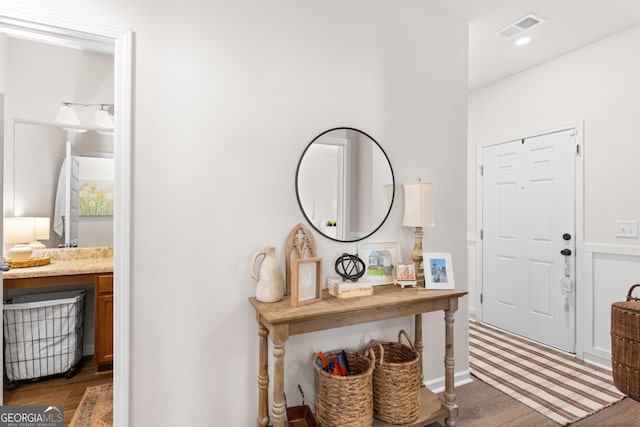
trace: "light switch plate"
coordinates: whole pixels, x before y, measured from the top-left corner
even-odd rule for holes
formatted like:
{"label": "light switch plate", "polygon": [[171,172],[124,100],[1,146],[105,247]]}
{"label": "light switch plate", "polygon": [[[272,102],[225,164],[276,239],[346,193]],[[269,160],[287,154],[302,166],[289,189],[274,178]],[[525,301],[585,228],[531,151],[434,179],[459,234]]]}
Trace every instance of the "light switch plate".
{"label": "light switch plate", "polygon": [[631,238],[638,238],[638,220],[616,220],[616,237]]}

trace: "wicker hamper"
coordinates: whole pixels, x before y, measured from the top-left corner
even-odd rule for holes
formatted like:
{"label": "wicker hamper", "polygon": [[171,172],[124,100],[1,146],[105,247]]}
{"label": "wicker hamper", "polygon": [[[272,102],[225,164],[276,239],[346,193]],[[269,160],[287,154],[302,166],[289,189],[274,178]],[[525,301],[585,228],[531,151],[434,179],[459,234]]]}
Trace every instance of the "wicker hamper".
{"label": "wicker hamper", "polygon": [[640,286],[640,284],[634,284],[629,290],[626,301],[613,303],[611,309],[611,331],[612,353],[612,372],[615,386],[622,392],[635,400],[640,401],[640,298],[632,297],[632,293],[635,288]]}
{"label": "wicker hamper", "polygon": [[[374,417],[391,424],[406,424],[414,422],[419,417],[420,407],[420,394],[421,380],[420,357],[412,341],[403,329],[398,333],[398,342],[382,342],[372,341],[367,348],[374,351],[375,357],[375,367],[373,375],[373,393]],[[402,344],[401,339],[403,335],[409,343],[409,346]]]}
{"label": "wicker hamper", "polygon": [[[373,402],[372,375],[375,361],[372,351],[366,356],[350,352],[345,352],[352,375],[345,376],[335,375],[325,371],[318,366],[314,356],[314,365],[316,372],[316,416],[319,427],[371,427],[373,420]],[[324,353],[326,360],[332,360],[342,352]]]}

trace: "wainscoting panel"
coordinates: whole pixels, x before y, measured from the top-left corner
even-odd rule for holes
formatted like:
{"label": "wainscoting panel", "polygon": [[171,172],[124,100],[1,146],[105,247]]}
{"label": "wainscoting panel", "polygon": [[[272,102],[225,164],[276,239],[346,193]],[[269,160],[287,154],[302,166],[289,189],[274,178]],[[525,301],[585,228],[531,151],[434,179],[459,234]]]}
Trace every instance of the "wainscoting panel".
{"label": "wainscoting panel", "polygon": [[582,295],[584,320],[584,324],[582,336],[584,359],[611,368],[611,347],[610,328],[611,304],[615,302],[625,300],[629,289],[634,283],[640,283],[640,246],[585,244],[584,251],[586,268],[583,285],[578,284],[578,290],[583,289]]}

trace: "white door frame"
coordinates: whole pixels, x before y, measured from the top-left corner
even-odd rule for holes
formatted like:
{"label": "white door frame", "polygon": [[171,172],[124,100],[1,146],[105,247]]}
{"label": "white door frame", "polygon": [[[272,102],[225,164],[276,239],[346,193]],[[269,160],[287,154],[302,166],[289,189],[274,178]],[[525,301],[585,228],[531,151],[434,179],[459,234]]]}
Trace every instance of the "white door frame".
{"label": "white door frame", "polygon": [[585,261],[581,255],[584,254],[584,120],[578,120],[541,129],[529,131],[509,137],[498,138],[479,144],[476,148],[476,230],[478,243],[476,249],[475,267],[476,275],[475,279],[476,287],[476,292],[474,304],[476,308],[476,321],[483,322],[483,308],[481,302],[481,297],[483,286],[483,249],[481,233],[483,222],[482,210],[483,206],[483,180],[482,173],[483,149],[488,146],[500,144],[516,140],[520,140],[571,129],[575,129],[576,133],[575,139],[579,152],[576,153],[575,162],[575,247],[576,274],[574,285],[576,308],[576,357],[583,359],[584,340],[581,333],[585,326],[583,322],[585,310],[583,290],[579,286],[585,283],[583,275]]}
{"label": "white door frame", "polygon": [[131,191],[132,91],[133,33],[128,29],[87,22],[30,9],[25,9],[8,5],[0,5],[0,25],[42,42],[63,45],[70,40],[75,40],[87,46],[98,44],[112,44],[114,49],[114,108],[116,125],[114,131],[114,185],[115,189],[114,226],[114,363],[113,369],[114,385],[113,411],[115,426],[125,427],[129,426],[130,322]]}

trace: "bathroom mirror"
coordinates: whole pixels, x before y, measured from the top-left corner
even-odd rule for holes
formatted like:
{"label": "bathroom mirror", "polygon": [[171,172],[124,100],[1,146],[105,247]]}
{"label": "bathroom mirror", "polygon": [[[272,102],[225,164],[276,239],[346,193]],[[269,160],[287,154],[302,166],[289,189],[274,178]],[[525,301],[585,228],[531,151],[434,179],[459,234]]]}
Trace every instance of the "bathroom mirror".
{"label": "bathroom mirror", "polygon": [[[17,120],[14,124],[14,139],[11,144],[13,155],[5,160],[4,178],[5,182],[4,195],[5,216],[33,216],[50,218],[50,229],[49,238],[41,241],[49,248],[65,246],[65,236],[56,233],[56,200],[61,201],[59,182],[67,148],[67,141],[74,147],[79,173],[77,178],[81,191],[79,203],[91,202],[92,198],[107,196],[112,197],[103,190],[109,184],[113,186],[114,169],[113,160],[113,136],[90,131],[83,133],[74,133],[68,132],[53,124]],[[73,223],[73,229],[70,235],[77,237],[69,246],[90,247],[113,246],[113,215],[108,212],[83,211],[80,205],[78,221]]]}
{"label": "bathroom mirror", "polygon": [[316,231],[333,240],[343,242],[353,242],[361,240],[371,235],[384,223],[391,209],[395,193],[394,176],[390,161],[379,143],[364,132],[353,128],[341,127],[325,131],[313,139],[305,149],[298,164],[296,175],[296,191],[299,205],[306,219]]}

